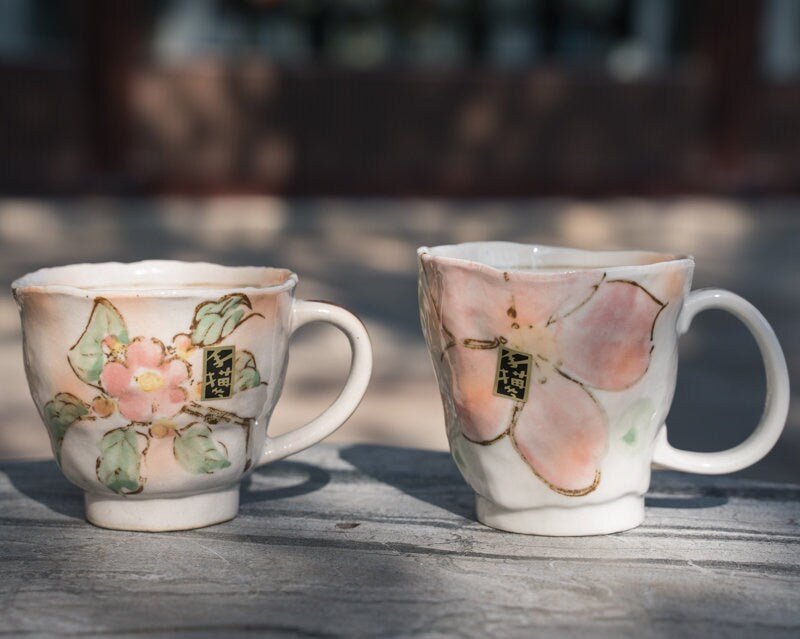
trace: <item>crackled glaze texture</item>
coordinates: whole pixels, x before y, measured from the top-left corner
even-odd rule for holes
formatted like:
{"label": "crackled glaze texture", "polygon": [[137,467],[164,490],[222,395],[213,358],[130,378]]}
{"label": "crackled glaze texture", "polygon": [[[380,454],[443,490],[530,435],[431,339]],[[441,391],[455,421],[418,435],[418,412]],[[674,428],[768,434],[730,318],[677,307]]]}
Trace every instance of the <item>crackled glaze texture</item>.
{"label": "crackled glaze texture", "polygon": [[[629,495],[642,496],[647,489],[653,444],[668,410],[675,387],[677,318],[691,281],[692,260],[637,252],[597,253],[503,243],[480,243],[420,250],[420,302],[422,322],[442,394],[451,449],[462,473],[482,499],[502,509],[568,508],[604,503]],[[530,358],[525,367],[509,368],[498,360],[508,348]]]}

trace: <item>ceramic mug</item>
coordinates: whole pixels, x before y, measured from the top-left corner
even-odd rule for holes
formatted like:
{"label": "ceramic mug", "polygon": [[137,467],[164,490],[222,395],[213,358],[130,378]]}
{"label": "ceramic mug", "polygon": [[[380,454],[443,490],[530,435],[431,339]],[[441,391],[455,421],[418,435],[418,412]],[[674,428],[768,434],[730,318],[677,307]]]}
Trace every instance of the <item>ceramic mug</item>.
{"label": "ceramic mug", "polygon": [[[441,391],[451,452],[463,476],[476,492],[477,518],[487,525],[508,531],[548,535],[585,535],[610,533],[638,526],[644,519],[644,495],[649,486],[651,461],[670,469],[711,474],[734,472],[755,463],[770,451],[782,431],[788,411],[789,389],[786,363],[774,333],[759,311],[742,298],[721,289],[690,290],[694,264],[692,258],[639,251],[597,252],[500,242],[483,242],[418,249],[421,321]],[[733,313],[750,329],[762,353],[767,379],[766,406],[760,423],[745,442],[727,451],[711,453],[687,452],[669,446],[665,422],[676,384],[678,339],[699,311],[716,307]]]}
{"label": "ceramic mug", "polygon": [[[22,320],[25,366],[32,397],[48,431],[56,460],[65,476],[85,491],[86,517],[92,523],[106,528],[159,531],[195,528],[229,520],[238,512],[240,479],[259,466],[307,448],[335,431],[356,409],[368,385],[372,363],[370,341],[362,322],[338,305],[294,299],[297,275],[285,269],[160,261],[134,263],[83,264],[43,269],[22,277],[11,284]],[[272,438],[267,435],[267,425],[283,386],[290,335],[304,324],[319,321],[333,324],[348,336],[353,355],[349,377],[339,397],[319,417],[294,431]]]}

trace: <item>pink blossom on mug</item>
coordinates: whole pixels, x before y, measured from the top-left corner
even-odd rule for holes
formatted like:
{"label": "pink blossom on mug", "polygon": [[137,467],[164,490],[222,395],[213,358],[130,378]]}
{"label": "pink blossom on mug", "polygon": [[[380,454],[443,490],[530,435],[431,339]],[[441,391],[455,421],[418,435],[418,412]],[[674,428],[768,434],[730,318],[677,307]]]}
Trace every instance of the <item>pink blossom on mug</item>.
{"label": "pink blossom on mug", "polygon": [[[594,490],[600,481],[600,466],[608,446],[608,422],[604,408],[591,390],[621,391],[635,384],[649,368],[655,322],[666,305],[635,281],[609,279],[595,272],[573,271],[556,278],[529,272],[503,272],[489,268],[469,269],[457,263],[437,262],[423,258],[429,302],[440,322],[442,359],[451,371],[456,424],[465,439],[487,446],[507,437],[534,473],[553,490],[567,496],[582,496]],[[519,369],[512,356],[508,369],[501,365],[510,350],[527,362]]]}
{"label": "pink blossom on mug", "polygon": [[[263,382],[253,354],[232,344],[221,347],[214,346],[227,338],[248,318],[265,318],[261,313],[246,313],[244,309],[252,310],[252,301],[243,293],[232,293],[213,300],[205,300],[196,306],[189,326],[191,332],[175,334],[169,348],[158,338],[138,336],[131,340],[126,318],[110,300],[102,297],[95,298],[84,330],[66,354],[72,373],[89,386],[103,392],[89,401],[63,391],[45,404],[44,413],[57,457],[67,430],[82,420],[102,424],[109,420],[118,425],[117,413],[130,423],[106,430],[98,445],[100,453],[95,465],[97,479],[112,491],[121,494],[137,494],[143,491],[147,478],[145,471],[168,476],[172,460],[191,474],[209,474],[231,466],[226,445],[215,436],[213,427],[219,424],[234,424],[248,432],[254,418],[241,416],[228,410],[202,405],[206,399],[200,391],[205,385],[226,382],[225,398],[261,386]],[[188,360],[195,354],[205,356],[221,349],[228,353],[227,376],[223,379],[201,366],[192,367]],[[246,438],[245,455],[250,441],[249,434]]]}
{"label": "pink blossom on mug", "polygon": [[187,398],[187,393],[183,386],[189,381],[190,371],[186,362],[178,358],[166,359],[164,344],[159,339],[138,337],[125,347],[120,361],[113,360],[106,363],[100,376],[100,381],[103,388],[109,395],[117,399],[120,413],[132,422],[146,422],[171,417],[180,411]]}

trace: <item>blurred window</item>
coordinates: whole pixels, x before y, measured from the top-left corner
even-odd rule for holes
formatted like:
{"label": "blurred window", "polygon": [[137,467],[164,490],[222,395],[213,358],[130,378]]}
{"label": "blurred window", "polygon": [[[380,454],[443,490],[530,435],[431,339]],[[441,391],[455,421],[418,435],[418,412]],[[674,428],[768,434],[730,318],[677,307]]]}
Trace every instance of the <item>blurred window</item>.
{"label": "blurred window", "polygon": [[69,3],[51,2],[44,0],[0,0],[0,58],[13,60],[34,57],[51,57],[63,55],[69,51],[73,35],[70,28],[72,22],[69,18],[70,10]]}
{"label": "blurred window", "polygon": [[679,63],[686,39],[683,33],[693,3],[682,0],[294,0],[154,0],[152,51],[157,59],[167,62],[206,56],[260,55],[286,66],[312,63],[362,69],[369,69],[388,65],[417,68],[448,68],[478,65],[505,68],[523,68],[543,64],[605,71],[620,79],[631,79],[665,70]]}
{"label": "blurred window", "polygon": [[800,77],[800,0],[768,0],[765,4],[762,22],[761,54],[763,71],[770,80],[780,81]]}

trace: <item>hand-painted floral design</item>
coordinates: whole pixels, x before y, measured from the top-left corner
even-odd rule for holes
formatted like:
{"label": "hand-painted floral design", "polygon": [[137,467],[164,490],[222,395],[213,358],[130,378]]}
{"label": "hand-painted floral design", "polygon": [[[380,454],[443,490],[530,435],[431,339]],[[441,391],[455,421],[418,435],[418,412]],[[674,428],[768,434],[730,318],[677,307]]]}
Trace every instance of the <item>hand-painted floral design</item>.
{"label": "hand-painted floral design", "polygon": [[162,342],[156,339],[135,338],[131,343],[124,347],[119,360],[108,361],[101,372],[100,384],[107,394],[117,400],[120,413],[132,422],[146,422],[171,417],[180,411],[187,398],[185,387],[190,377],[190,366],[179,357],[167,358],[165,348]]}
{"label": "hand-painted floral design", "polygon": [[[610,278],[595,271],[576,271],[557,277],[529,272],[503,272],[492,269],[468,269],[461,265],[437,262],[423,255],[423,302],[439,327],[428,326],[428,333],[438,332],[439,344],[431,347],[450,374],[456,422],[463,438],[480,445],[491,445],[507,437],[535,475],[556,492],[568,496],[582,496],[594,491],[601,480],[600,467],[608,443],[608,423],[605,411],[592,390],[621,391],[635,384],[649,368],[656,320],[666,305],[637,282]],[[504,347],[532,355],[527,402],[494,394],[499,349]]]}
{"label": "hand-painted floral design", "polygon": [[[131,340],[123,314],[106,298],[96,298],[85,329],[66,355],[76,376],[95,390],[86,400],[69,393],[59,393],[43,408],[55,455],[60,456],[61,446],[68,429],[80,422],[109,420],[116,425],[105,432],[98,444],[100,454],[96,461],[96,474],[99,481],[118,494],[135,494],[143,491],[147,478],[143,475],[144,461],[154,457],[149,466],[161,467],[169,463],[165,454],[187,472],[195,474],[211,473],[231,466],[226,446],[214,437],[213,427],[218,424],[236,425],[245,431],[247,466],[250,465],[249,448],[254,417],[243,417],[229,411],[201,405],[202,367],[191,366],[189,359],[197,352],[220,343],[247,319],[264,316],[252,311],[252,303],[246,295],[236,293],[199,303],[186,332],[175,335],[168,346],[155,337],[136,336]],[[263,385],[253,353],[238,349],[232,365],[233,394]]]}

